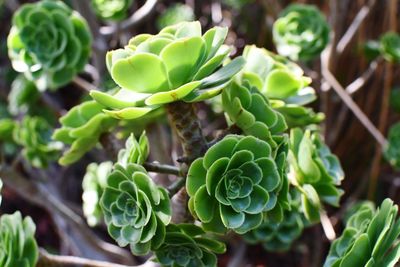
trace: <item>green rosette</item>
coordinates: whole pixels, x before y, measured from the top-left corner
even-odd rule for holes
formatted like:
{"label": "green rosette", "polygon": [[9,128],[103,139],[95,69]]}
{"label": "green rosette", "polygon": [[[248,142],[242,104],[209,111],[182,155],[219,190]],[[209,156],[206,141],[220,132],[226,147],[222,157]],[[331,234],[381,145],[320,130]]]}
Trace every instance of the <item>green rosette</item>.
{"label": "green rosette", "polygon": [[35,105],[36,101],[40,98],[40,93],[33,82],[28,80],[24,75],[18,75],[14,80],[11,85],[11,89],[8,96],[8,109],[10,113],[15,116],[19,114],[30,113],[36,108]]}
{"label": "green rosette", "polygon": [[91,0],[91,4],[95,12],[98,17],[104,20],[115,21],[119,21],[124,19],[127,17],[129,8],[131,7],[134,1],[132,0]]}
{"label": "green rosette", "polygon": [[165,236],[165,226],[169,224],[171,217],[171,213],[170,200],[167,191],[162,187],[157,186],[152,180],[142,166],[135,164],[128,164],[126,168],[116,163],[113,170],[108,176],[107,183],[100,201],[110,236],[117,241],[118,245],[122,247],[129,245],[133,254],[138,255],[144,255],[160,247],[164,240]]}
{"label": "green rosette", "polygon": [[273,26],[273,39],[279,54],[288,57],[292,60],[297,61],[309,61],[318,56],[327,45],[329,41],[329,36],[330,28],[324,16],[316,6],[303,4],[292,4],[283,10],[279,17],[275,22]]}
{"label": "green rosette", "polygon": [[310,78],[304,75],[303,70],[296,64],[281,56],[275,54],[263,48],[259,48],[253,45],[251,46],[246,46],[243,52],[243,56],[247,62],[240,73],[236,75],[235,81],[242,85],[248,82],[251,87],[255,87],[269,100],[271,107],[283,115],[289,128],[306,126],[307,125],[321,122],[324,118],[323,113],[316,113],[310,108],[304,106],[312,102],[316,99],[315,90],[309,86],[311,82]]}
{"label": "green rosette", "polygon": [[388,142],[385,147],[384,152],[385,159],[396,169],[400,169],[400,123],[396,123],[390,127],[388,135]]}
{"label": "green rosette", "polygon": [[323,266],[326,267],[343,267],[352,266],[356,267],[360,266],[371,267],[394,267],[399,260],[400,256],[400,245],[399,241],[400,227],[400,222],[398,219],[398,206],[393,204],[390,199],[385,199],[382,203],[379,209],[375,211],[371,205],[361,205],[357,211],[348,220],[345,228],[341,236],[333,242],[330,248],[329,253]]}
{"label": "green rosette", "polygon": [[169,7],[164,11],[163,12],[157,20],[157,26],[160,30],[168,26],[169,26],[182,22],[186,21],[189,22],[194,20],[195,19],[195,15],[193,9],[188,5],[180,3],[177,3]]}
{"label": "green rosette", "polygon": [[338,159],[322,141],[319,133],[312,133],[308,130],[304,131],[298,128],[293,128],[290,133],[290,143],[289,158],[290,172],[289,176],[291,183],[299,189],[302,193],[302,208],[306,218],[312,222],[320,221],[320,211],[322,208],[322,202],[326,203],[333,206],[338,206],[343,191],[339,187],[344,178],[344,174]]}
{"label": "green rosette", "polygon": [[1,179],[0,180],[0,204],[1,206],[2,198],[1,192],[3,185],[3,183]]}
{"label": "green rosette", "polygon": [[194,102],[201,101],[218,95],[230,79],[242,68],[244,61],[240,56],[224,66],[221,65],[228,57],[230,50],[227,46],[222,45],[227,35],[227,28],[214,27],[202,35],[200,22],[183,22],[165,28],[155,35],[145,34],[138,35],[132,38],[124,49],[118,49],[107,53],[106,61],[108,69],[114,81],[122,88],[112,95],[98,91],[92,91],[91,96],[99,103],[107,107],[106,113],[118,119],[136,119],[165,104],[177,101]]}
{"label": "green rosette", "polygon": [[380,37],[380,42],[379,40],[380,46],[380,51],[382,55],[386,60],[391,62],[398,63],[400,62],[400,36],[398,33],[394,32],[387,32]]}
{"label": "green rosette", "polygon": [[283,219],[283,210],[289,209],[288,190],[288,184],[285,172],[285,166],[287,146],[286,140],[281,140],[281,144],[277,150],[273,151],[268,143],[252,136],[241,136],[229,135],[207,150],[204,156],[194,161],[190,167],[187,178],[186,187],[189,197],[189,208],[192,214],[201,221],[205,230],[219,233],[223,233],[227,230],[232,230],[237,233],[242,234],[259,226],[262,222],[265,213],[278,221]]}
{"label": "green rosette", "polygon": [[271,108],[270,104],[267,98],[261,94],[257,88],[251,86],[248,82],[244,82],[242,85],[236,82],[232,82],[222,93],[222,101],[223,109],[226,113],[230,121],[241,129],[244,134],[254,136],[268,142],[273,147],[277,146],[272,137],[274,135],[280,134],[286,130],[287,126],[284,117],[278,112]]}
{"label": "green rosette", "polygon": [[23,147],[22,154],[34,167],[41,168],[47,168],[50,162],[55,161],[59,156],[62,146],[61,142],[52,141],[51,138],[52,128],[46,120],[41,117],[35,117],[25,116],[22,121],[13,128],[13,136],[14,142]]}
{"label": "green rosette", "polygon": [[130,135],[125,144],[125,148],[120,150],[118,154],[118,163],[124,167],[125,167],[130,163],[135,163],[141,165],[146,161],[149,155],[149,142],[145,131],[143,131],[138,141],[133,134]]}
{"label": "green rosette", "polygon": [[66,114],[60,118],[61,128],[56,129],[52,137],[54,139],[62,142],[71,146],[63,155],[59,160],[60,165],[68,165],[73,163],[80,159],[84,154],[94,148],[99,141],[101,134],[108,132],[116,126],[117,121],[101,111],[105,107],[93,101],[86,101],[74,107]]}
{"label": "green rosette", "polygon": [[100,202],[100,198],[107,184],[107,180],[108,176],[111,172],[113,164],[109,161],[105,162],[99,163],[92,163],[87,166],[86,172],[83,178],[82,185],[83,192],[82,197],[82,204],[83,212],[89,226],[93,227],[97,225],[102,221],[103,213],[101,209]]}
{"label": "green rosette", "polygon": [[69,83],[78,72],[82,71],[88,60],[91,49],[91,36],[89,28],[84,18],[60,1],[43,0],[35,3],[22,5],[13,16],[12,27],[7,40],[8,52],[13,68],[18,72],[23,73],[30,80],[34,81],[36,85],[40,90],[51,89],[56,89]]}
{"label": "green rosette", "polygon": [[181,224],[177,225],[168,225],[164,242],[155,252],[156,259],[162,266],[175,267],[189,267],[193,266],[206,267],[217,267],[217,259],[214,253],[224,253],[226,250],[225,244],[210,238],[204,236],[205,232],[198,226],[191,224]]}
{"label": "green rosette", "polygon": [[36,228],[35,225],[30,217],[22,218],[20,212],[16,212],[13,214],[5,214],[0,217],[0,266],[5,267],[35,267],[39,257],[38,247],[34,237]]}

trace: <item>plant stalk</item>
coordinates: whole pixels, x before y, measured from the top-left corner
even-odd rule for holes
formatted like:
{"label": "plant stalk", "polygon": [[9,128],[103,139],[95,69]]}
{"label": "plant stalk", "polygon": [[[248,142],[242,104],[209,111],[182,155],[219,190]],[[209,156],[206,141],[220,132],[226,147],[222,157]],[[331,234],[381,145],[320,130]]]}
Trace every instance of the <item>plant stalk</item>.
{"label": "plant stalk", "polygon": [[[166,108],[169,120],[172,127],[179,140],[181,143],[184,154],[182,168],[182,173],[185,178],[190,165],[194,160],[202,156],[206,151],[208,147],[206,140],[204,136],[193,104],[178,101],[167,105]],[[182,187],[176,194],[172,200],[173,214],[172,222],[176,223],[189,221],[191,217],[188,211],[187,206],[188,196],[183,182]]]}

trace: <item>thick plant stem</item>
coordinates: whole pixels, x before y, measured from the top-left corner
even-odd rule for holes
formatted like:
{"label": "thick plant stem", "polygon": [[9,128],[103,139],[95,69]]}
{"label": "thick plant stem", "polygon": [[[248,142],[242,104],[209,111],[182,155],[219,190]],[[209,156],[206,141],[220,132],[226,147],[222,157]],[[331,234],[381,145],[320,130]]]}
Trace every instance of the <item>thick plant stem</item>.
{"label": "thick plant stem", "polygon": [[[202,156],[206,151],[208,146],[200,128],[200,124],[193,105],[188,103],[180,102],[175,102],[166,106],[170,123],[179,139],[182,145],[184,156],[182,171],[185,177],[190,165],[195,159]],[[182,187],[174,197],[172,200],[173,212],[172,222],[177,223],[184,222],[190,220],[190,216],[187,207],[188,196],[184,186]]]}
{"label": "thick plant stem", "polygon": [[180,102],[175,102],[166,106],[170,122],[176,133],[178,137],[181,142],[184,153],[184,162],[188,165],[190,165],[192,161],[199,157],[203,155],[207,149],[207,143],[202,133],[198,119],[193,105],[188,103]]}

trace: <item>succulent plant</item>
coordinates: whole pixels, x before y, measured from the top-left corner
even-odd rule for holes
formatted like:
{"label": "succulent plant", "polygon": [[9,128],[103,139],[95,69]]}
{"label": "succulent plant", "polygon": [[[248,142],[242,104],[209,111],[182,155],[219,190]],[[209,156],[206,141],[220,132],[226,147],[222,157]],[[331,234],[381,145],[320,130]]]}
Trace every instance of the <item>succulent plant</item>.
{"label": "succulent plant", "polygon": [[305,219],[300,209],[300,195],[294,188],[291,191],[292,200],[291,198],[291,209],[284,212],[284,220],[280,222],[269,221],[268,216],[259,227],[250,231],[243,236],[248,243],[253,244],[261,243],[264,248],[268,251],[275,252],[283,252],[289,250],[296,239],[299,238],[302,233],[305,226],[304,223]]}
{"label": "succulent plant", "polygon": [[223,0],[222,2],[226,5],[234,9],[240,10],[238,9],[240,9],[247,4],[254,2],[254,0]]}
{"label": "succulent plant", "polygon": [[2,198],[1,192],[3,185],[3,183],[1,179],[0,180],[0,204],[1,206]]}
{"label": "succulent plant", "polygon": [[83,212],[87,220],[88,225],[93,227],[99,224],[102,219],[103,215],[100,205],[100,198],[107,184],[107,180],[108,176],[111,172],[113,163],[109,161],[105,162],[99,163],[92,163],[87,166],[86,172],[83,178],[82,185],[83,192],[82,197],[83,202],[82,206],[83,208]]}
{"label": "succulent plant", "polygon": [[157,260],[162,266],[181,267],[197,266],[206,267],[217,267],[217,259],[214,253],[224,253],[226,249],[225,244],[210,238],[204,237],[205,232],[198,226],[191,224],[186,224],[172,225],[167,226],[167,228],[164,243],[155,252]]}
{"label": "succulent plant", "polygon": [[230,49],[222,45],[227,34],[227,28],[215,27],[201,35],[201,26],[199,22],[184,22],[164,28],[157,35],[143,34],[133,37],[125,48],[108,52],[106,60],[108,69],[113,79],[121,88],[116,94],[112,95],[93,90],[90,95],[99,103],[111,109],[104,112],[118,119],[132,119],[140,117],[162,105],[177,101],[194,102],[210,98],[220,93],[223,87],[242,67],[244,60],[240,57],[235,59],[223,67],[219,68],[228,56]]}
{"label": "succulent plant", "polygon": [[317,124],[325,119],[325,115],[321,112],[315,113],[313,109],[301,106],[297,104],[286,104],[284,101],[276,100],[271,101],[271,106],[277,111],[284,116],[286,122],[290,129],[291,128],[298,127],[302,127],[308,125]]}
{"label": "succulent plant", "polygon": [[330,29],[325,17],[316,6],[303,4],[292,4],[283,10],[279,17],[275,22],[273,26],[273,38],[279,54],[288,57],[292,60],[308,61],[311,60],[319,55],[329,42],[329,35]]}
{"label": "succulent plant", "polygon": [[146,171],[142,166],[135,164],[128,164],[126,168],[116,163],[113,170],[108,177],[106,186],[100,202],[109,233],[117,242],[119,246],[123,247],[129,245],[133,254],[138,255],[142,255],[146,254],[151,250],[157,249],[163,242],[165,235],[165,225],[169,224],[171,217],[171,210],[168,192],[162,187],[157,186],[148,175]]}
{"label": "succulent plant", "polygon": [[293,128],[290,133],[290,148],[289,155],[290,173],[289,177],[292,184],[298,188],[302,193],[302,207],[307,219],[311,221],[319,221],[321,205],[321,201],[333,206],[338,206],[340,198],[344,191],[336,187],[341,184],[344,174],[339,161],[337,157],[331,153],[329,149],[322,141],[318,133],[311,133],[309,129],[304,132],[298,128]]}
{"label": "succulent plant", "polygon": [[5,267],[35,267],[38,259],[38,247],[34,237],[35,231],[35,225],[30,217],[22,218],[20,212],[16,212],[13,214],[5,214],[0,217],[0,266]]}
{"label": "succulent plant", "polygon": [[16,151],[17,153],[17,146],[14,141],[13,134],[14,129],[17,125],[16,121],[11,118],[5,106],[3,107],[2,103],[0,101],[0,147],[2,152],[6,155],[13,155]]}
{"label": "succulent plant", "polygon": [[32,108],[33,104],[40,98],[40,94],[33,82],[28,80],[24,75],[19,75],[13,82],[11,86],[11,90],[8,96],[8,110],[12,115],[16,115],[20,113],[25,113],[29,112]]}
{"label": "succulent plant", "polygon": [[391,62],[400,62],[400,36],[398,33],[394,32],[388,32],[381,36],[380,41],[380,49],[381,53],[385,59]]}
{"label": "succulent plant", "polygon": [[116,125],[117,121],[106,114],[102,113],[103,106],[93,101],[86,101],[70,109],[67,114],[60,118],[61,127],[55,131],[52,137],[54,139],[71,145],[70,149],[64,153],[64,155],[59,159],[59,163],[63,165],[69,165],[80,159],[84,154],[92,149],[98,142],[101,135],[111,129]]}
{"label": "succulent plant", "polygon": [[226,112],[231,122],[238,126],[245,134],[254,136],[268,142],[273,147],[277,146],[272,137],[272,136],[281,133],[286,130],[287,126],[284,117],[278,112],[272,109],[267,98],[263,96],[257,88],[253,87],[246,81],[242,84],[240,84],[235,81],[225,88],[222,94],[222,103],[224,111]]}
{"label": "succulent plant", "polygon": [[384,155],[386,159],[391,165],[397,169],[400,169],[400,123],[396,123],[390,127],[388,135],[388,142],[386,146],[384,151]]}
{"label": "succulent plant", "polygon": [[60,142],[52,141],[51,138],[52,129],[48,122],[41,117],[35,117],[25,116],[21,123],[14,127],[13,134],[13,138],[15,142],[23,147],[23,156],[35,167],[41,168],[45,168],[48,166],[49,162],[54,161],[58,158],[62,145]]}
{"label": "succulent plant", "polygon": [[316,99],[315,90],[308,86],[311,82],[310,78],[305,76],[302,69],[296,64],[263,48],[258,48],[254,45],[250,46],[246,46],[243,52],[243,56],[247,62],[240,73],[236,75],[236,81],[240,81],[242,85],[247,81],[252,87],[256,87],[262,94],[268,98],[272,107],[284,116],[289,128],[297,126],[304,126],[313,123],[319,123],[324,117],[322,113],[314,113],[312,109],[303,106],[312,102]]}
{"label": "succulent plant", "polygon": [[277,153],[276,160],[270,145],[266,142],[251,136],[241,136],[229,135],[211,147],[202,158],[195,160],[190,167],[187,178],[186,187],[189,197],[189,208],[193,215],[201,221],[205,230],[221,233],[229,229],[242,234],[260,225],[263,219],[263,213],[267,211],[287,209],[288,205],[287,180],[282,167],[286,157],[285,152]]}
{"label": "succulent plant", "polygon": [[130,163],[135,163],[141,165],[146,161],[149,155],[149,146],[148,139],[146,135],[145,131],[143,131],[138,141],[136,139],[133,134],[130,135],[125,144],[125,148],[120,150],[118,154],[118,163],[124,167],[125,167]]}
{"label": "succulent plant", "polygon": [[391,90],[390,99],[390,105],[392,109],[398,113],[400,113],[400,88],[396,87],[398,88],[394,88]]}
{"label": "succulent plant", "polygon": [[118,21],[126,18],[127,17],[129,8],[133,5],[133,0],[92,0],[91,3],[94,10],[97,16],[105,20],[116,21]]}
{"label": "succulent plant", "polygon": [[385,199],[378,210],[376,211],[369,205],[362,205],[358,211],[354,215],[350,217],[346,224],[346,227],[341,236],[332,243],[328,256],[323,267],[330,267],[339,266],[337,267],[354,266],[379,267],[381,266],[392,267],[398,262],[400,256],[400,244],[398,239],[400,232],[400,222],[397,218],[398,206],[393,204],[390,199]]}
{"label": "succulent plant", "polygon": [[36,3],[29,4],[25,4],[13,15],[13,25],[7,40],[9,57],[11,58],[13,68],[17,71],[25,74],[28,79],[34,81],[40,90],[51,89],[56,89],[68,83],[73,79],[75,75],[83,69],[89,57],[91,44],[91,38],[90,31],[86,22],[79,14],[60,1],[43,0]]}
{"label": "succulent plant", "polygon": [[376,59],[377,57],[381,55],[381,46],[379,41],[375,40],[369,40],[364,44],[363,45],[363,53],[366,58],[371,61],[372,60]]}
{"label": "succulent plant", "polygon": [[160,30],[168,26],[169,26],[182,22],[187,21],[189,22],[194,20],[195,19],[195,15],[193,9],[188,5],[180,3],[177,3],[167,8],[160,16],[157,20],[157,25]]}

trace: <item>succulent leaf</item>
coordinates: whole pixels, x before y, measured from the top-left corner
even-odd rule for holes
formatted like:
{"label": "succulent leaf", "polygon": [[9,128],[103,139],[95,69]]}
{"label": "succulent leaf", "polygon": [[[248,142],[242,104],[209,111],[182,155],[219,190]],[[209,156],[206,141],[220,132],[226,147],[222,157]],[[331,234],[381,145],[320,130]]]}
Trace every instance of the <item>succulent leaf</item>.
{"label": "succulent leaf", "polygon": [[385,59],[391,62],[396,62],[396,63],[400,62],[400,36],[398,33],[394,32],[386,32],[380,39],[380,49],[381,53]]}
{"label": "succulent leaf", "polygon": [[319,211],[321,207],[321,202],[338,207],[340,198],[343,193],[341,189],[337,188],[341,183],[344,177],[344,174],[339,161],[337,157],[331,153],[329,149],[323,142],[318,133],[311,133],[308,129],[304,132],[298,128],[293,128],[290,133],[290,140],[289,163],[291,171],[289,176],[291,183],[299,188],[302,193],[302,203],[306,218],[311,221],[319,221]]}
{"label": "succulent leaf", "polygon": [[91,96],[97,101],[108,108],[107,114],[118,119],[131,119],[140,117],[162,105],[177,101],[195,102],[204,100],[213,97],[221,92],[223,87],[244,66],[244,60],[240,57],[222,67],[223,62],[227,59],[230,49],[223,45],[227,32],[226,28],[214,27],[202,35],[200,22],[182,22],[165,28],[155,35],[143,34],[133,37],[125,48],[107,52],[107,67],[113,79],[121,88],[118,92],[113,95],[92,91]]}
{"label": "succulent leaf", "polygon": [[107,178],[110,173],[112,169],[112,162],[108,162],[96,163],[92,163],[87,166],[86,172],[83,178],[82,185],[83,192],[82,196],[83,204],[83,212],[87,220],[89,226],[97,226],[102,219],[103,215],[100,205],[100,198],[106,186]]}
{"label": "succulent leaf", "polygon": [[315,113],[311,108],[303,107],[314,101],[316,97],[314,89],[309,86],[311,79],[305,76],[302,69],[296,64],[281,56],[275,54],[265,49],[254,46],[246,46],[242,55],[247,62],[240,73],[236,75],[235,81],[242,85],[248,83],[251,88],[255,87],[267,98],[270,103],[271,107],[283,115],[289,128],[306,126],[307,125],[321,122],[324,118],[323,113]]}
{"label": "succulent leaf", "polygon": [[332,243],[328,256],[323,267],[338,266],[362,266],[375,267],[382,266],[393,267],[398,262],[400,255],[398,239],[400,234],[400,222],[398,219],[398,206],[393,204],[390,199],[385,199],[382,203],[379,209],[375,210],[371,205],[360,205],[358,210],[347,220],[346,227],[341,236]]}
{"label": "succulent leaf", "polygon": [[326,46],[329,41],[329,34],[330,28],[323,14],[320,12],[316,6],[303,4],[291,4],[281,12],[279,19],[274,22],[273,29],[273,38],[278,50],[279,54],[288,57],[293,60],[308,61],[319,55]]}
{"label": "succulent leaf", "polygon": [[91,36],[89,28],[85,20],[76,12],[70,9],[67,5],[60,1],[54,1],[45,0],[30,4],[25,4],[13,15],[13,24],[7,40],[8,52],[13,67],[16,71],[21,72],[30,80],[34,81],[36,85],[40,90],[51,89],[56,89],[65,85],[71,81],[77,73],[83,69],[89,57],[91,44]]}
{"label": "succulent leaf", "polygon": [[97,16],[105,20],[115,21],[119,21],[122,20],[127,17],[127,14],[129,9],[132,5],[134,1],[132,0],[91,0],[91,4]]}
{"label": "succulent leaf", "polygon": [[61,128],[56,129],[52,137],[55,140],[71,145],[70,149],[64,153],[64,155],[59,159],[59,163],[63,165],[69,165],[80,159],[85,153],[89,151],[97,144],[101,134],[107,132],[117,124],[117,121],[106,114],[102,113],[103,106],[94,101],[86,101],[70,109],[67,114],[60,118]]}
{"label": "succulent leaf", "polygon": [[276,144],[271,136],[281,133],[285,131],[287,127],[284,117],[278,112],[271,108],[268,99],[261,94],[255,87],[251,87],[247,82],[241,85],[233,81],[227,88],[225,88],[222,94],[222,105],[230,120],[239,127],[240,127],[245,134],[254,136],[268,142],[272,147],[276,147]]}
{"label": "succulent leaf", "polygon": [[[229,135],[208,149],[204,157],[194,161],[189,170],[186,185],[187,191],[190,197],[189,205],[193,215],[202,222],[204,229],[216,232],[223,232],[230,229],[238,233],[244,233],[257,227],[262,221],[264,212],[272,212],[286,209],[288,201],[287,190],[288,184],[283,181],[288,178],[282,169],[286,168],[278,163],[280,156],[286,157],[287,149],[272,151],[271,147],[267,142],[252,136],[241,136]],[[280,145],[284,146],[285,139]],[[277,201],[278,195],[282,195]]]}
{"label": "succulent leaf", "polygon": [[292,189],[291,192],[290,210],[284,210],[284,220],[280,222],[273,221],[266,217],[260,226],[250,231],[243,236],[248,243],[253,244],[261,243],[267,251],[278,252],[283,252],[289,250],[293,243],[302,233],[305,226],[306,219],[304,217],[301,210],[300,196],[296,189]]}
{"label": "succulent leaf", "polygon": [[2,198],[1,192],[3,185],[3,183],[1,179],[0,180],[0,204],[1,206]]}
{"label": "succulent leaf", "polygon": [[16,115],[20,113],[26,113],[31,111],[33,105],[40,95],[34,83],[26,79],[24,75],[19,75],[13,82],[11,86],[11,90],[8,96],[8,110],[12,115]]}
{"label": "succulent leaf", "polygon": [[149,154],[149,146],[148,139],[146,135],[145,131],[143,131],[138,141],[136,139],[133,134],[130,135],[125,144],[125,148],[120,150],[118,154],[118,163],[124,167],[125,167],[130,163],[135,163],[140,165],[144,163],[147,159]]}
{"label": "succulent leaf", "polygon": [[214,253],[224,253],[226,249],[225,244],[210,238],[204,237],[204,231],[198,226],[190,224],[179,224],[177,225],[169,225],[166,232],[164,242],[155,252],[158,261],[162,266],[185,267],[193,266],[216,267],[217,265],[217,259]]}
{"label": "succulent leaf", "polygon": [[389,128],[388,139],[388,143],[384,151],[384,155],[386,159],[394,168],[399,169],[400,167],[400,123],[395,123],[397,124],[392,125],[390,129]]}
{"label": "succulent leaf", "polygon": [[16,143],[24,147],[22,152],[25,158],[35,167],[41,168],[45,168],[48,166],[49,162],[54,161],[58,158],[62,145],[61,142],[51,141],[51,135],[52,129],[46,120],[41,117],[34,116],[36,117],[25,116],[23,120],[14,127],[13,132],[13,138]]}
{"label": "succulent leaf", "polygon": [[165,234],[165,226],[169,224],[171,217],[171,210],[169,197],[167,191],[163,188],[156,185],[148,175],[146,171],[142,166],[130,163],[125,167],[117,163],[114,167],[113,171],[108,175],[105,188],[100,201],[109,233],[117,242],[119,246],[123,247],[129,245],[133,254],[138,255],[145,255],[151,250],[157,249],[163,242]]}
{"label": "succulent leaf", "polygon": [[20,212],[16,212],[13,214],[5,214],[0,217],[0,266],[9,267],[21,266],[28,267],[35,267],[38,260],[38,247],[34,237],[35,231],[35,225],[30,217],[22,218]]}
{"label": "succulent leaf", "polygon": [[184,4],[178,3],[177,3],[167,8],[161,15],[157,20],[157,26],[159,30],[160,30],[168,26],[170,26],[181,22],[188,21],[192,21],[195,19],[195,15],[193,9],[189,6]]}

